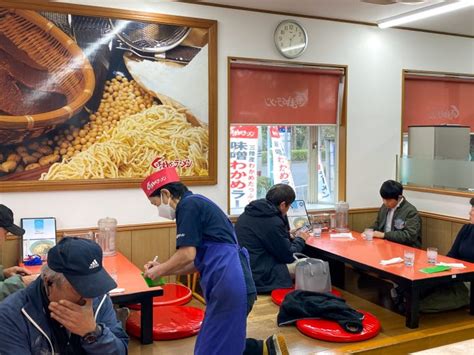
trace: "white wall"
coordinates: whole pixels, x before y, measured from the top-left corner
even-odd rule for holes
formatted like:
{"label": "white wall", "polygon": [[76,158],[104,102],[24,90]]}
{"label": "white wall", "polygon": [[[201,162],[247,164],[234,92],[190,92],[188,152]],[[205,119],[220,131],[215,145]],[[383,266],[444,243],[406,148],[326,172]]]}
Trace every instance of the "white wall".
{"label": "white wall", "polygon": [[[410,69],[470,73],[474,73],[474,40],[464,38],[393,29],[381,30],[375,27],[301,18],[299,22],[307,29],[310,40],[307,50],[297,61],[307,62],[348,65],[347,199],[351,207],[374,207],[380,205],[379,186],[384,180],[395,177],[395,156],[400,152],[401,108],[401,69]],[[273,31],[278,22],[290,16],[284,16],[232,10],[180,3],[155,3],[151,1],[124,1],[119,5],[111,1],[88,0],[81,3],[90,5],[117,6],[138,11],[146,11],[218,20],[218,131],[219,143],[218,186],[194,187],[192,191],[204,194],[215,201],[225,210],[227,206],[226,130],[227,124],[227,57],[232,56],[282,60],[273,45]],[[45,215],[57,217],[59,228],[93,227],[98,219],[107,215],[117,218],[120,224],[135,224],[153,222],[158,220],[156,208],[152,207],[139,189],[113,190],[1,193],[0,202],[12,208],[17,218],[28,216]],[[467,218],[468,199],[443,195],[407,192],[407,196],[420,210]]]}

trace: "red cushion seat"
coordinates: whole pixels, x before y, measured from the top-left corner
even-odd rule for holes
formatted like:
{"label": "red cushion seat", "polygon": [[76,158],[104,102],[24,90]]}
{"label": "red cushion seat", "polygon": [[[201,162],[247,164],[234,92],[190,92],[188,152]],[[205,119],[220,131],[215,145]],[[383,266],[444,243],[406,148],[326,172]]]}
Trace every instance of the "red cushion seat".
{"label": "red cushion seat", "polygon": [[379,321],[373,314],[359,310],[357,310],[365,315],[362,323],[363,327],[362,332],[356,334],[347,332],[335,321],[320,319],[310,320],[312,319],[298,320],[296,324],[297,329],[302,333],[310,337],[320,340],[331,342],[354,342],[366,340],[376,336],[380,332],[381,326]]}
{"label": "red cushion seat", "polygon": [[[153,306],[183,305],[189,302],[192,298],[192,293],[191,289],[181,284],[168,283],[162,286],[163,290],[163,296],[158,296],[153,298]],[[142,309],[141,308],[140,304],[133,304],[128,306],[131,309],[138,310]]]}
{"label": "red cushion seat", "polygon": [[[195,335],[200,329],[204,316],[204,311],[196,307],[184,306],[162,306],[153,308],[153,340],[166,340],[179,339]],[[126,325],[126,329],[129,334],[135,337],[140,338],[140,321],[141,311],[133,311],[127,321]]]}
{"label": "red cushion seat", "polygon": [[[271,295],[272,301],[276,304],[280,306],[287,294],[295,290],[294,286],[291,288],[286,288],[276,289],[271,292]],[[342,298],[342,296],[341,292],[333,288],[332,287],[331,293],[334,295]]]}

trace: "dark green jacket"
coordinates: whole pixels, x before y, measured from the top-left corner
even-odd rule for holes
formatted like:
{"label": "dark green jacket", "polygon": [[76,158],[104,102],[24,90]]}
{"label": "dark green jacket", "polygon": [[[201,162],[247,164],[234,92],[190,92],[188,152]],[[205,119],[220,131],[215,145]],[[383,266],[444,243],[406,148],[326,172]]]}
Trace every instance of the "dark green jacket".
{"label": "dark green jacket", "polygon": [[12,276],[6,279],[4,277],[3,271],[3,267],[4,266],[0,265],[0,302],[4,299],[9,295],[21,289],[25,288],[25,286],[21,279],[21,277],[17,275]]}
{"label": "dark green jacket", "polygon": [[[420,248],[422,243],[422,236],[421,229],[422,225],[420,216],[416,208],[405,199],[395,211],[392,220],[392,227],[390,232],[385,233],[384,238],[390,241],[395,242],[413,247]],[[384,232],[387,216],[389,209],[383,205],[382,205],[378,213],[377,219],[372,226],[373,230]]]}

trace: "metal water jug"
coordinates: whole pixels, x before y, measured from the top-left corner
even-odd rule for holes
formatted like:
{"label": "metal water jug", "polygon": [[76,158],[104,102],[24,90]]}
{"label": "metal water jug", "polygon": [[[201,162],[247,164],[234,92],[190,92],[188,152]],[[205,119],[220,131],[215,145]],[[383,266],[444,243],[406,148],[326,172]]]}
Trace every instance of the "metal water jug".
{"label": "metal water jug", "polygon": [[112,256],[116,254],[115,243],[117,220],[113,218],[106,217],[99,220],[98,223],[98,233],[96,233],[96,242],[101,246],[104,256]]}
{"label": "metal water jug", "polygon": [[336,232],[347,232],[349,231],[348,220],[349,204],[348,203],[343,201],[340,201],[336,203],[336,224],[335,226]]}

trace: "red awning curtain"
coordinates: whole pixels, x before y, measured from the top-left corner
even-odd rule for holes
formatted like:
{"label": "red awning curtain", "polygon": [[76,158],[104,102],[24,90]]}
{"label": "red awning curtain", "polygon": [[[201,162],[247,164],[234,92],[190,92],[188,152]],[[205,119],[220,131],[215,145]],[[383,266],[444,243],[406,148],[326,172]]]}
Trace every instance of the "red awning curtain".
{"label": "red awning curtain", "polygon": [[335,69],[325,69],[305,67],[286,67],[232,63],[230,77],[231,103],[230,118],[231,124],[279,125],[297,124],[301,125],[322,124],[337,124],[338,95],[339,84],[344,71]]}
{"label": "red awning curtain", "polygon": [[414,75],[410,74],[405,76],[403,118],[403,132],[408,132],[408,126],[423,126],[444,125],[448,124],[457,125],[470,126],[471,132],[474,132],[474,78],[470,79],[465,77],[449,77]]}

